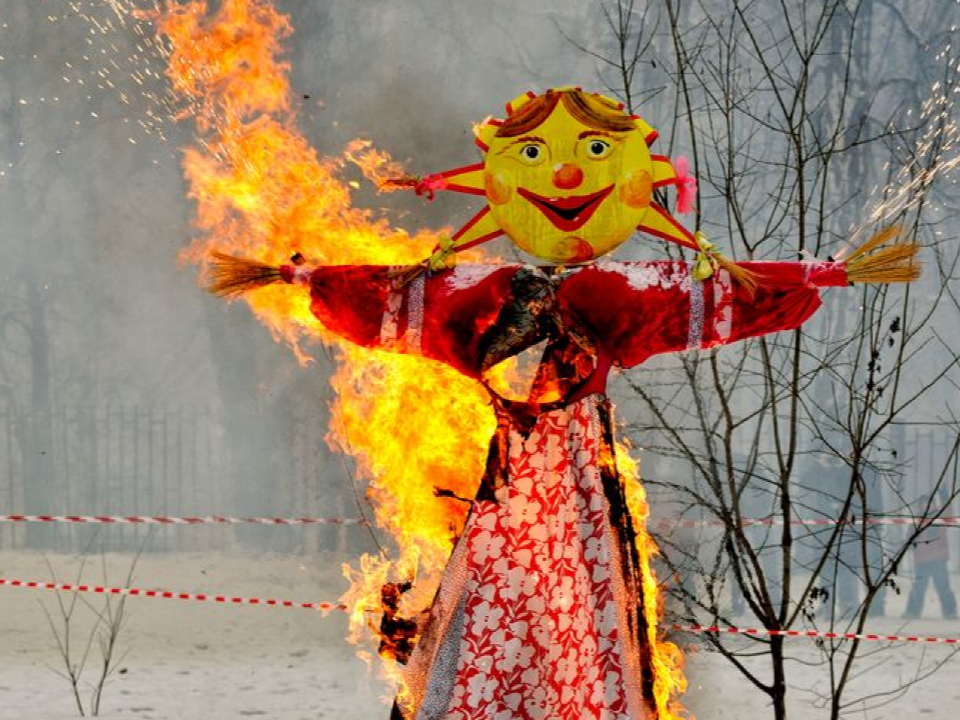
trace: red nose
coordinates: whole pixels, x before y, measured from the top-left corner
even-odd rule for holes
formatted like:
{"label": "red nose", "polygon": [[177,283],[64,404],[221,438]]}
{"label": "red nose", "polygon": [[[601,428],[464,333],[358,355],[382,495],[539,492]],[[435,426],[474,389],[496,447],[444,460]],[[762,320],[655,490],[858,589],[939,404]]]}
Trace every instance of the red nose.
{"label": "red nose", "polygon": [[583,182],[583,172],[579,166],[572,164],[566,163],[555,168],[553,175],[553,183],[557,188],[567,190],[578,187]]}

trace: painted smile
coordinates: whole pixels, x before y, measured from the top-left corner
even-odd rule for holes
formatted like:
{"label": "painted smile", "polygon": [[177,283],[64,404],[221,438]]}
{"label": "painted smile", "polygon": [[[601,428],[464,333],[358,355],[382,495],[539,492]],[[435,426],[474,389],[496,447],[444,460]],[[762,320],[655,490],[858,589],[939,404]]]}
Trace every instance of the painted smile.
{"label": "painted smile", "polygon": [[544,197],[523,188],[517,188],[518,194],[538,208],[558,229],[566,232],[578,230],[589,220],[600,204],[613,190],[614,184],[590,195],[563,197]]}

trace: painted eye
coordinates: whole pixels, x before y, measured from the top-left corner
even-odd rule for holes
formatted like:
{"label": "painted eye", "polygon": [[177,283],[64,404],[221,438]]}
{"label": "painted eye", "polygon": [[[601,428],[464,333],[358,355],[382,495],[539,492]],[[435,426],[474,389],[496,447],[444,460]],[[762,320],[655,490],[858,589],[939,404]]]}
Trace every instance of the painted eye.
{"label": "painted eye", "polygon": [[587,152],[589,156],[594,159],[602,158],[607,156],[611,149],[611,145],[605,141],[597,139],[592,139],[587,146]]}
{"label": "painted eye", "polygon": [[528,162],[535,163],[543,159],[543,150],[539,145],[533,144],[529,144],[522,147],[521,153],[522,158]]}

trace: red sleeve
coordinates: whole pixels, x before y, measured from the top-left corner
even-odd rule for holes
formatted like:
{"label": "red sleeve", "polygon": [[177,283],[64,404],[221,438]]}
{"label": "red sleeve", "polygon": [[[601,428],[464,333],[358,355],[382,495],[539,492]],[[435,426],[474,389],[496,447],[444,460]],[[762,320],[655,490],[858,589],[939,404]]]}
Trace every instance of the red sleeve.
{"label": "red sleeve", "polygon": [[702,283],[692,280],[688,263],[677,262],[642,262],[638,263],[605,263],[585,269],[567,280],[559,291],[564,307],[590,329],[606,351],[621,368],[635,366],[655,354],[719,346],[747,338],[799,327],[820,307],[819,287],[847,284],[843,263],[741,263],[760,277],[759,287],[753,297],[722,270]]}
{"label": "red sleeve", "polygon": [[518,266],[462,265],[452,269],[420,277],[402,286],[390,279],[393,268],[382,266],[330,266],[317,268],[303,279],[311,288],[311,310],[321,323],[332,332],[358,345],[426,356],[448,364],[469,377],[478,377],[480,363],[478,346],[484,331],[494,322],[501,307],[510,295],[510,281]]}

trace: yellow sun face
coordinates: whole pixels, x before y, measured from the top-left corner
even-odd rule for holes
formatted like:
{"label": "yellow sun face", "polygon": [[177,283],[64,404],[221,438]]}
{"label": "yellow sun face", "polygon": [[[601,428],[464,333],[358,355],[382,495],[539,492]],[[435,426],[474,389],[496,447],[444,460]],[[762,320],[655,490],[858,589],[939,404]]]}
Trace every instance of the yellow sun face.
{"label": "yellow sun face", "polygon": [[654,168],[646,140],[640,130],[610,131],[592,128],[577,120],[562,103],[558,103],[545,121],[529,131],[513,137],[490,136],[483,171],[484,189],[493,219],[517,246],[533,256],[556,263],[571,264],[588,262],[610,251],[625,241],[641,223],[651,203],[654,184]]}
{"label": "yellow sun face", "polygon": [[489,119],[476,127],[476,142],[485,156],[483,162],[418,179],[418,191],[429,194],[438,189],[483,196],[488,203],[429,258],[430,267],[446,267],[453,253],[464,250],[506,233],[517,246],[537,258],[561,264],[586,263],[614,249],[638,231],[697,250],[695,238],[661,205],[651,200],[655,189],[682,183],[668,157],[649,153],[650,144],[656,140],[657,132],[638,116],[625,114],[620,103],[573,87],[521,95],[507,104],[505,120]]}

